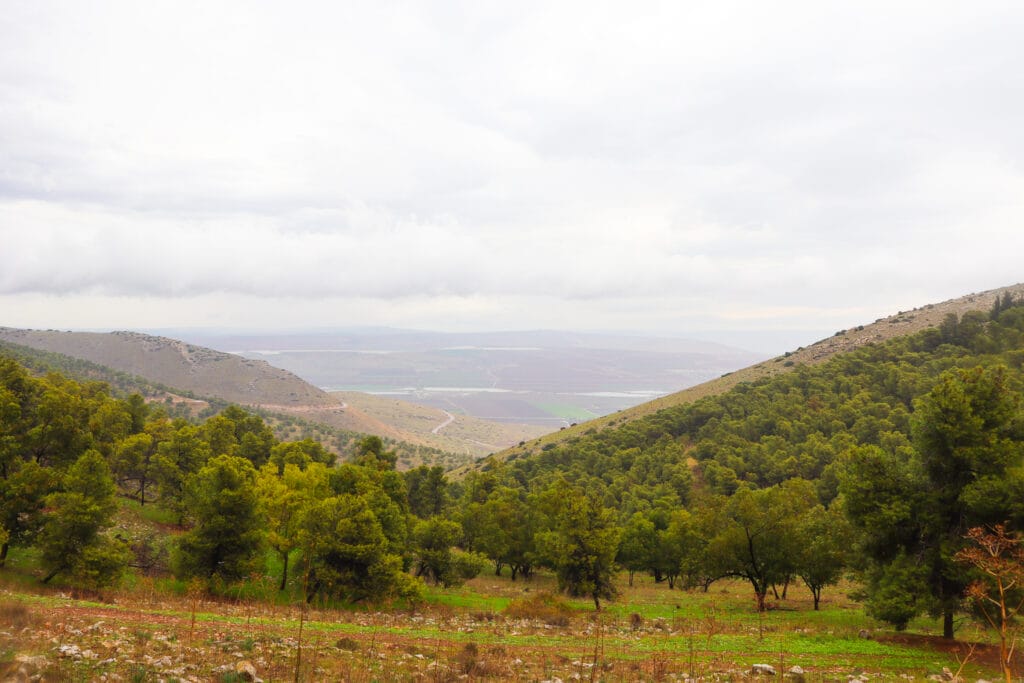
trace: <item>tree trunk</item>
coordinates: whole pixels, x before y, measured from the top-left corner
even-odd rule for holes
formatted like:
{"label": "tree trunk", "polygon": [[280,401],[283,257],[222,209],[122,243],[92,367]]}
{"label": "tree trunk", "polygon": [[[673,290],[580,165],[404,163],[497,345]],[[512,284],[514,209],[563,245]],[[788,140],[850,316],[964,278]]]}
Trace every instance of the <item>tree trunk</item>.
{"label": "tree trunk", "polygon": [[629,587],[633,587],[634,572],[631,568],[628,572],[628,585]]}
{"label": "tree trunk", "polygon": [[595,603],[595,609],[596,611],[600,611],[600,606],[599,597],[596,591],[593,595],[594,605]]}
{"label": "tree trunk", "polygon": [[790,584],[791,577],[787,576],[784,582],[783,587],[782,596],[781,594],[782,599],[787,599],[788,587]]}
{"label": "tree trunk", "polygon": [[279,591],[285,591],[288,572],[289,554],[288,552],[282,552],[283,563],[283,567],[281,581],[279,587]]}
{"label": "tree trunk", "polygon": [[518,571],[518,566],[514,564],[513,564],[511,565],[510,566],[511,575],[511,579],[514,583],[515,582],[517,577]]}
{"label": "tree trunk", "polygon": [[46,584],[50,582],[64,567],[57,567],[50,572],[47,576],[42,579],[42,583]]}
{"label": "tree trunk", "polygon": [[9,549],[9,542],[4,542],[0,547],[0,567],[3,567],[5,564]]}
{"label": "tree trunk", "polygon": [[757,611],[762,612],[766,611],[766,605],[765,600],[769,587],[767,583],[762,584],[753,577],[747,576],[755,592],[757,604]]}
{"label": "tree trunk", "polygon": [[814,604],[814,610],[819,612],[819,607],[821,591],[820,588],[816,590],[812,589],[813,600]]}
{"label": "tree trunk", "polygon": [[952,608],[946,607],[943,613],[943,638],[951,640],[954,639],[954,627],[953,616],[954,616]]}

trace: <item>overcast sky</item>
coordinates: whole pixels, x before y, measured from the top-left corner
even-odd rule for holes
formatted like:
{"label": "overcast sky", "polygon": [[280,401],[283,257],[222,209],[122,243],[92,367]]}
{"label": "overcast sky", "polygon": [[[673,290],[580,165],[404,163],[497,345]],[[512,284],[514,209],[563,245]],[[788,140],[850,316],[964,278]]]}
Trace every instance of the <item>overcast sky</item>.
{"label": "overcast sky", "polygon": [[43,328],[280,327],[381,325],[447,330],[556,328],[682,334],[697,330],[840,329],[911,307],[1024,280],[1024,4],[1017,2],[506,2],[65,2],[0,0],[0,325]]}

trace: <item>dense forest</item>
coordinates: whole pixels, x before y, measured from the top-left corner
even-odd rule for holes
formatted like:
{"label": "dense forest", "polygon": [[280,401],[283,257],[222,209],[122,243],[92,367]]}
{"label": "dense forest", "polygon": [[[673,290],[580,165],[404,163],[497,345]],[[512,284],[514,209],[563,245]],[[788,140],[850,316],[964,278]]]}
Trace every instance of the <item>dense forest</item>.
{"label": "dense forest", "polygon": [[[348,445],[341,463],[316,440],[280,441],[262,417],[232,405],[198,422],[169,415],[165,407],[138,394],[114,395],[106,382],[76,382],[59,373],[39,374],[9,355],[0,359],[0,565],[14,548],[37,555],[40,579],[100,589],[129,571],[172,573],[216,591],[256,573],[271,574],[281,589],[299,590],[308,599],[416,601],[426,581],[452,586],[487,569],[519,580],[542,568],[552,571],[565,591],[600,602],[615,597],[619,571],[648,573],[667,588],[705,588],[721,578],[741,578],[750,585],[757,609],[769,609],[793,581],[804,581],[817,602],[847,572],[858,577],[869,613],[902,628],[918,613],[940,615],[951,638],[954,614],[984,589],[970,551],[998,533],[1014,544],[1024,521],[1024,424],[1019,403],[1024,377],[1024,305],[1006,296],[988,312],[949,317],[939,328],[876,345],[654,415],[507,463],[488,462],[459,481],[449,481],[440,466],[396,471],[397,454],[375,436]],[[127,501],[162,510],[175,529],[163,538],[136,538],[116,524],[116,510]]]}

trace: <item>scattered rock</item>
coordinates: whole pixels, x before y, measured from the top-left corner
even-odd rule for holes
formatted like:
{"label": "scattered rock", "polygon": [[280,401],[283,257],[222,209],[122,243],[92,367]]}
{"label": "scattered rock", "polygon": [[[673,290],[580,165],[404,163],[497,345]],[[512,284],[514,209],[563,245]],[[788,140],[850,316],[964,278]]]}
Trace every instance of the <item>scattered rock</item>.
{"label": "scattered rock", "polygon": [[255,667],[249,660],[244,660],[237,663],[235,667],[235,672],[242,681],[254,682],[258,681],[257,674]]}
{"label": "scattered rock", "polygon": [[71,644],[66,644],[58,646],[58,652],[60,656],[77,660],[82,659],[82,652],[78,645]]}
{"label": "scattered rock", "polygon": [[799,666],[793,666],[787,670],[785,677],[789,679],[794,683],[805,683],[806,678],[805,671]]}
{"label": "scattered rock", "polygon": [[872,639],[872,632],[866,629],[861,629],[858,634],[859,637],[865,639]]}
{"label": "scattered rock", "polygon": [[754,664],[751,669],[751,674],[757,675],[776,676],[776,670],[773,666],[766,664]]}

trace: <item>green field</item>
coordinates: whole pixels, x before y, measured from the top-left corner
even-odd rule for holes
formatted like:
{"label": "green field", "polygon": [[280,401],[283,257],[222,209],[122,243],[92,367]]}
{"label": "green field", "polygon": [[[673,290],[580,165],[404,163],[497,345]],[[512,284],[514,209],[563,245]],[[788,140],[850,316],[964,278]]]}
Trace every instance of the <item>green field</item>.
{"label": "green field", "polygon": [[598,416],[594,413],[577,405],[545,402],[533,404],[538,408],[554,416],[573,421],[582,420],[589,420]]}

